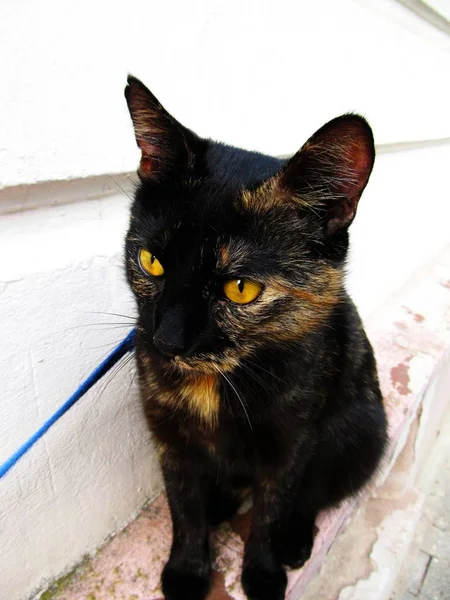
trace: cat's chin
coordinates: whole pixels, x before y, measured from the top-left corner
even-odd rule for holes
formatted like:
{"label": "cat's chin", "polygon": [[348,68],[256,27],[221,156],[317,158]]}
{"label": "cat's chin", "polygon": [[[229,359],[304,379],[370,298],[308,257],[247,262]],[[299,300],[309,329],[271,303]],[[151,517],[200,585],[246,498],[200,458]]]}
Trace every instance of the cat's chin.
{"label": "cat's chin", "polygon": [[181,358],[177,356],[171,361],[174,368],[180,371],[195,374],[217,374],[218,370],[218,366],[214,363],[210,361],[203,361],[196,359],[192,359],[192,360]]}
{"label": "cat's chin", "polygon": [[230,361],[215,361],[211,359],[200,359],[196,358],[188,359],[177,356],[171,361],[173,367],[182,372],[191,374],[214,375],[232,370],[236,365]]}
{"label": "cat's chin", "polygon": [[153,364],[167,373],[176,373],[190,375],[217,375],[218,373],[231,370],[229,364],[222,364],[222,361],[213,359],[193,357],[183,357],[179,356],[169,357],[165,356],[158,352],[152,352]]}

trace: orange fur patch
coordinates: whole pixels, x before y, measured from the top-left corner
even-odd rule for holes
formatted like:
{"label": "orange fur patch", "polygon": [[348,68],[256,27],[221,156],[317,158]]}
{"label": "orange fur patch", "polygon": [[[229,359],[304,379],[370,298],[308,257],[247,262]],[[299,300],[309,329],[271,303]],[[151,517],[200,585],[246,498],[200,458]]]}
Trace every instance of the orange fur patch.
{"label": "orange fur patch", "polygon": [[188,403],[189,408],[192,412],[197,414],[203,421],[213,427],[217,426],[220,402],[220,398],[218,382],[218,376],[211,374],[196,374],[192,376],[190,374],[181,385],[178,393],[181,398]]}
{"label": "orange fur patch", "polygon": [[228,264],[228,263],[230,259],[230,254],[228,246],[223,246],[220,248],[219,255],[219,267],[223,267]]}

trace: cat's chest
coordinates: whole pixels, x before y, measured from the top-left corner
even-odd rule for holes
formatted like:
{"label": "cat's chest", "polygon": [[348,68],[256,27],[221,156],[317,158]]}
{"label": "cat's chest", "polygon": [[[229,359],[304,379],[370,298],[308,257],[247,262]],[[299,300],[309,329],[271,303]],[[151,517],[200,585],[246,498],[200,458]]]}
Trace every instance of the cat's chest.
{"label": "cat's chest", "polygon": [[220,382],[218,376],[210,374],[203,374],[194,376],[183,378],[171,393],[173,401],[178,405],[184,407],[186,411],[201,422],[203,426],[209,429],[215,429],[218,425],[221,400]]}
{"label": "cat's chest", "polygon": [[261,460],[265,462],[279,461],[285,454],[292,434],[297,428],[286,410],[279,412],[270,392],[269,381],[265,382],[264,389],[252,389],[250,381],[234,381],[230,373],[225,383],[219,373],[169,373],[159,370],[148,355],[140,352],[138,356],[142,401],[148,421],[154,437],[160,447],[178,449],[183,453],[190,447],[195,454],[196,450],[224,464],[246,464],[250,467]]}
{"label": "cat's chest", "polygon": [[213,432],[217,429],[221,404],[221,392],[219,374],[199,373],[177,373],[165,372],[155,367],[150,358],[141,352],[138,358],[140,377],[141,396],[147,416],[152,424],[159,425],[162,416],[174,426],[182,425],[192,431],[196,429]]}
{"label": "cat's chest", "polygon": [[[287,434],[282,435],[280,428],[272,419],[264,424],[254,418],[253,413],[246,414],[238,402],[230,411],[230,402],[220,385],[220,380],[213,376],[204,376],[194,379],[190,379],[173,389],[169,389],[162,383],[151,380],[151,393],[143,397],[146,414],[158,448],[178,450],[184,455],[190,454],[210,460],[234,476],[237,474],[244,479],[249,478],[256,464],[263,463],[281,462],[286,450]],[[241,401],[246,401],[244,396]]]}

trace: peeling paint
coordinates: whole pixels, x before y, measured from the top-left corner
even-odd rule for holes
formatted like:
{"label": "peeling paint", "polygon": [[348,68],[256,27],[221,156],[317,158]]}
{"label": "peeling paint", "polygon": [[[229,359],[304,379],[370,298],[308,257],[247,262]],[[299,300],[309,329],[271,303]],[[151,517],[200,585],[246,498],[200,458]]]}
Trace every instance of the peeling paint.
{"label": "peeling paint", "polygon": [[424,321],[425,321],[425,317],[419,313],[414,312],[414,311],[407,307],[405,307],[406,311],[411,315],[416,323],[420,323]]}
{"label": "peeling paint", "polygon": [[409,362],[412,357],[410,356],[400,363],[390,369],[391,382],[399,393],[400,394],[405,396],[411,393],[411,389],[409,387],[410,380],[409,375]]}

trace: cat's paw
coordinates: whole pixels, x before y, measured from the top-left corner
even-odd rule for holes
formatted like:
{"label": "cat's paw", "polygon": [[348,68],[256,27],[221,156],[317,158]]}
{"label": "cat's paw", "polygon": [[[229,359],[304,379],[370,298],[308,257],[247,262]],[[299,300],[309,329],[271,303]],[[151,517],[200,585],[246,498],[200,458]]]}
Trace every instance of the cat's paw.
{"label": "cat's paw", "polygon": [[310,557],[312,552],[313,544],[313,540],[297,539],[288,539],[282,548],[280,548],[277,554],[277,557],[283,565],[292,569],[299,569],[305,564]]}
{"label": "cat's paw", "polygon": [[276,570],[269,570],[260,566],[252,566],[251,564],[244,567],[242,574],[242,586],[247,596],[248,600],[284,600],[287,581],[287,577],[283,567]]}
{"label": "cat's paw", "polygon": [[302,518],[291,521],[285,531],[280,535],[274,537],[274,549],[277,560],[283,565],[293,569],[300,569],[310,557],[312,552],[314,540],[314,519],[306,519]]}
{"label": "cat's paw", "polygon": [[196,574],[172,567],[168,564],[164,567],[161,579],[163,592],[165,600],[204,600],[208,592],[210,584],[210,578],[209,573]]}

